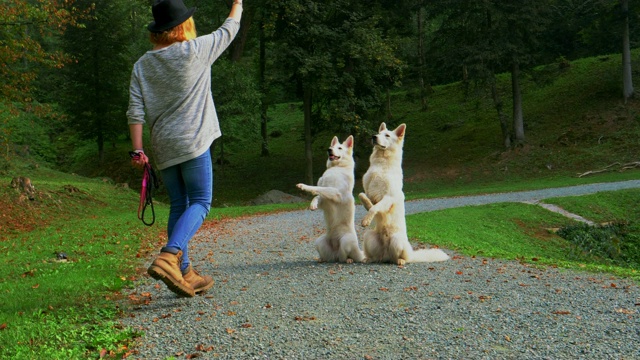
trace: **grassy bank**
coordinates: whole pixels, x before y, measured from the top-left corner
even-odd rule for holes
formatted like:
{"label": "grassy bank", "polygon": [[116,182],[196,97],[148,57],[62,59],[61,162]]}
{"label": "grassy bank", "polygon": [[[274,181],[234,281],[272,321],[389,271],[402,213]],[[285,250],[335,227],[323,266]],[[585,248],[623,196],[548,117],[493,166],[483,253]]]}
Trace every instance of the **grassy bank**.
{"label": "grassy bank", "polygon": [[586,227],[579,239],[571,238],[565,239],[557,234],[558,229],[574,227],[578,222],[535,205],[519,203],[508,203],[450,209],[408,216],[406,221],[411,240],[424,242],[472,256],[515,260],[535,264],[610,273],[640,280],[640,211],[637,205],[640,201],[640,190],[633,189],[573,197],[546,199],[544,203],[555,204],[572,213],[577,214],[598,224],[622,224],[622,231],[599,235],[597,227]]}

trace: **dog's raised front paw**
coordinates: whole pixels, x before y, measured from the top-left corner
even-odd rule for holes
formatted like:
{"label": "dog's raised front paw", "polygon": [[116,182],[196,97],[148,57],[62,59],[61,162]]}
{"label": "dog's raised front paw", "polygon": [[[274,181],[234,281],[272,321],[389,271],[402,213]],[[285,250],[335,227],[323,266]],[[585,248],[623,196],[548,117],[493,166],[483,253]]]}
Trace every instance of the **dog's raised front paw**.
{"label": "dog's raised front paw", "polygon": [[373,215],[369,213],[367,213],[367,215],[362,219],[361,224],[362,227],[367,227],[371,224],[373,217]]}
{"label": "dog's raised front paw", "polygon": [[372,203],[365,193],[360,193],[358,196],[363,205],[367,211],[374,205]]}
{"label": "dog's raised front paw", "polygon": [[309,209],[313,211],[318,209],[318,201],[319,201],[318,197],[314,197],[309,206]]}
{"label": "dog's raised front paw", "polygon": [[302,190],[306,191],[306,185],[302,183],[300,183],[296,185],[296,187]]}

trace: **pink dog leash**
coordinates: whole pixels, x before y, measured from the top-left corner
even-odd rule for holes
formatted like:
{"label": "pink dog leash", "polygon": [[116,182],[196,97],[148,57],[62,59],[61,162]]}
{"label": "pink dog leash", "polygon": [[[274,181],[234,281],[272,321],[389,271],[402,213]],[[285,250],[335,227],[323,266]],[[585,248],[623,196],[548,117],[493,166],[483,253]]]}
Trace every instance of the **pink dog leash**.
{"label": "pink dog leash", "polygon": [[[159,188],[159,183],[155,173],[151,166],[148,162],[144,164],[143,171],[142,184],[140,196],[140,200],[138,210],[138,217],[145,225],[150,226],[155,223],[155,212],[152,197],[153,188]],[[150,222],[145,221],[145,211],[149,205],[151,208],[152,218]],[[130,156],[134,158],[140,155],[134,152],[130,152]]]}

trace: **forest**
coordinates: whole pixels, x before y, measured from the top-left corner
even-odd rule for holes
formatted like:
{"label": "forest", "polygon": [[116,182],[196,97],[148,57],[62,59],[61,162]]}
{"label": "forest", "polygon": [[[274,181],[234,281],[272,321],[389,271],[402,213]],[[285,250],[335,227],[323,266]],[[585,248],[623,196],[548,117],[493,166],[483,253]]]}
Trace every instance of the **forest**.
{"label": "forest", "polygon": [[[604,0],[548,0],[526,1],[496,0],[467,1],[455,0],[376,0],[366,1],[344,0],[246,0],[239,34],[224,55],[213,66],[213,92],[224,136],[213,144],[216,161],[223,163],[228,149],[246,146],[245,141],[262,144],[254,156],[269,157],[269,119],[273,105],[296,101],[303,107],[299,137],[304,140],[306,164],[305,180],[313,183],[312,144],[316,135],[324,131],[342,135],[365,136],[381,122],[391,118],[391,94],[402,89],[427,111],[434,86],[459,82],[470,100],[481,91],[490,94],[501,133],[499,146],[506,152],[526,142],[526,118],[523,114],[520,79],[537,66],[552,63],[562,64],[580,58],[609,54],[622,54],[620,73],[620,98],[625,101],[634,95],[631,50],[637,46],[640,8],[637,2]],[[105,149],[128,140],[127,109],[130,72],[135,61],[150,48],[146,27],[151,21],[150,0],[3,0],[0,15],[0,95],[0,171],[7,171],[15,160],[30,158],[60,171],[79,172],[89,153],[94,165],[104,162]],[[233,0],[185,0],[185,5],[198,7],[194,17],[199,35],[211,32],[223,23]],[[511,78],[510,92],[496,86],[496,75],[507,73]]]}

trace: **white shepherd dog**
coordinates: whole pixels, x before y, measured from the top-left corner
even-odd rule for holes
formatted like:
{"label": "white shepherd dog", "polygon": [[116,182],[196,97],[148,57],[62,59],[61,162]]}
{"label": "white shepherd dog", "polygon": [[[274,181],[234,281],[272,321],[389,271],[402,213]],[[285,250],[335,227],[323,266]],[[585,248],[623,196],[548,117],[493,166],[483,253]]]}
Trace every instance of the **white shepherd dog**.
{"label": "white shepherd dog", "polygon": [[310,204],[310,210],[323,209],[327,232],[315,241],[316,248],[320,256],[320,261],[331,262],[360,262],[364,261],[364,255],[359,247],[354,222],[355,204],[353,194],[354,180],[353,137],[349,136],[342,144],[338,138],[334,137],[328,150],[327,169],[319,180],[317,186],[311,186],[303,184],[297,184],[298,188],[315,195]]}
{"label": "white shepherd dog", "polygon": [[363,178],[364,193],[360,193],[359,197],[368,212],[362,220],[362,227],[368,227],[374,219],[375,223],[374,229],[367,229],[363,235],[363,244],[366,260],[370,262],[392,262],[401,265],[414,262],[431,262],[448,260],[449,256],[440,249],[426,249],[414,250],[408,240],[406,228],[403,186],[403,176],[402,165],[403,147],[406,125],[402,124],[392,131],[386,128],[386,124],[382,123],[377,134],[372,137],[373,151],[370,157],[370,165]]}

